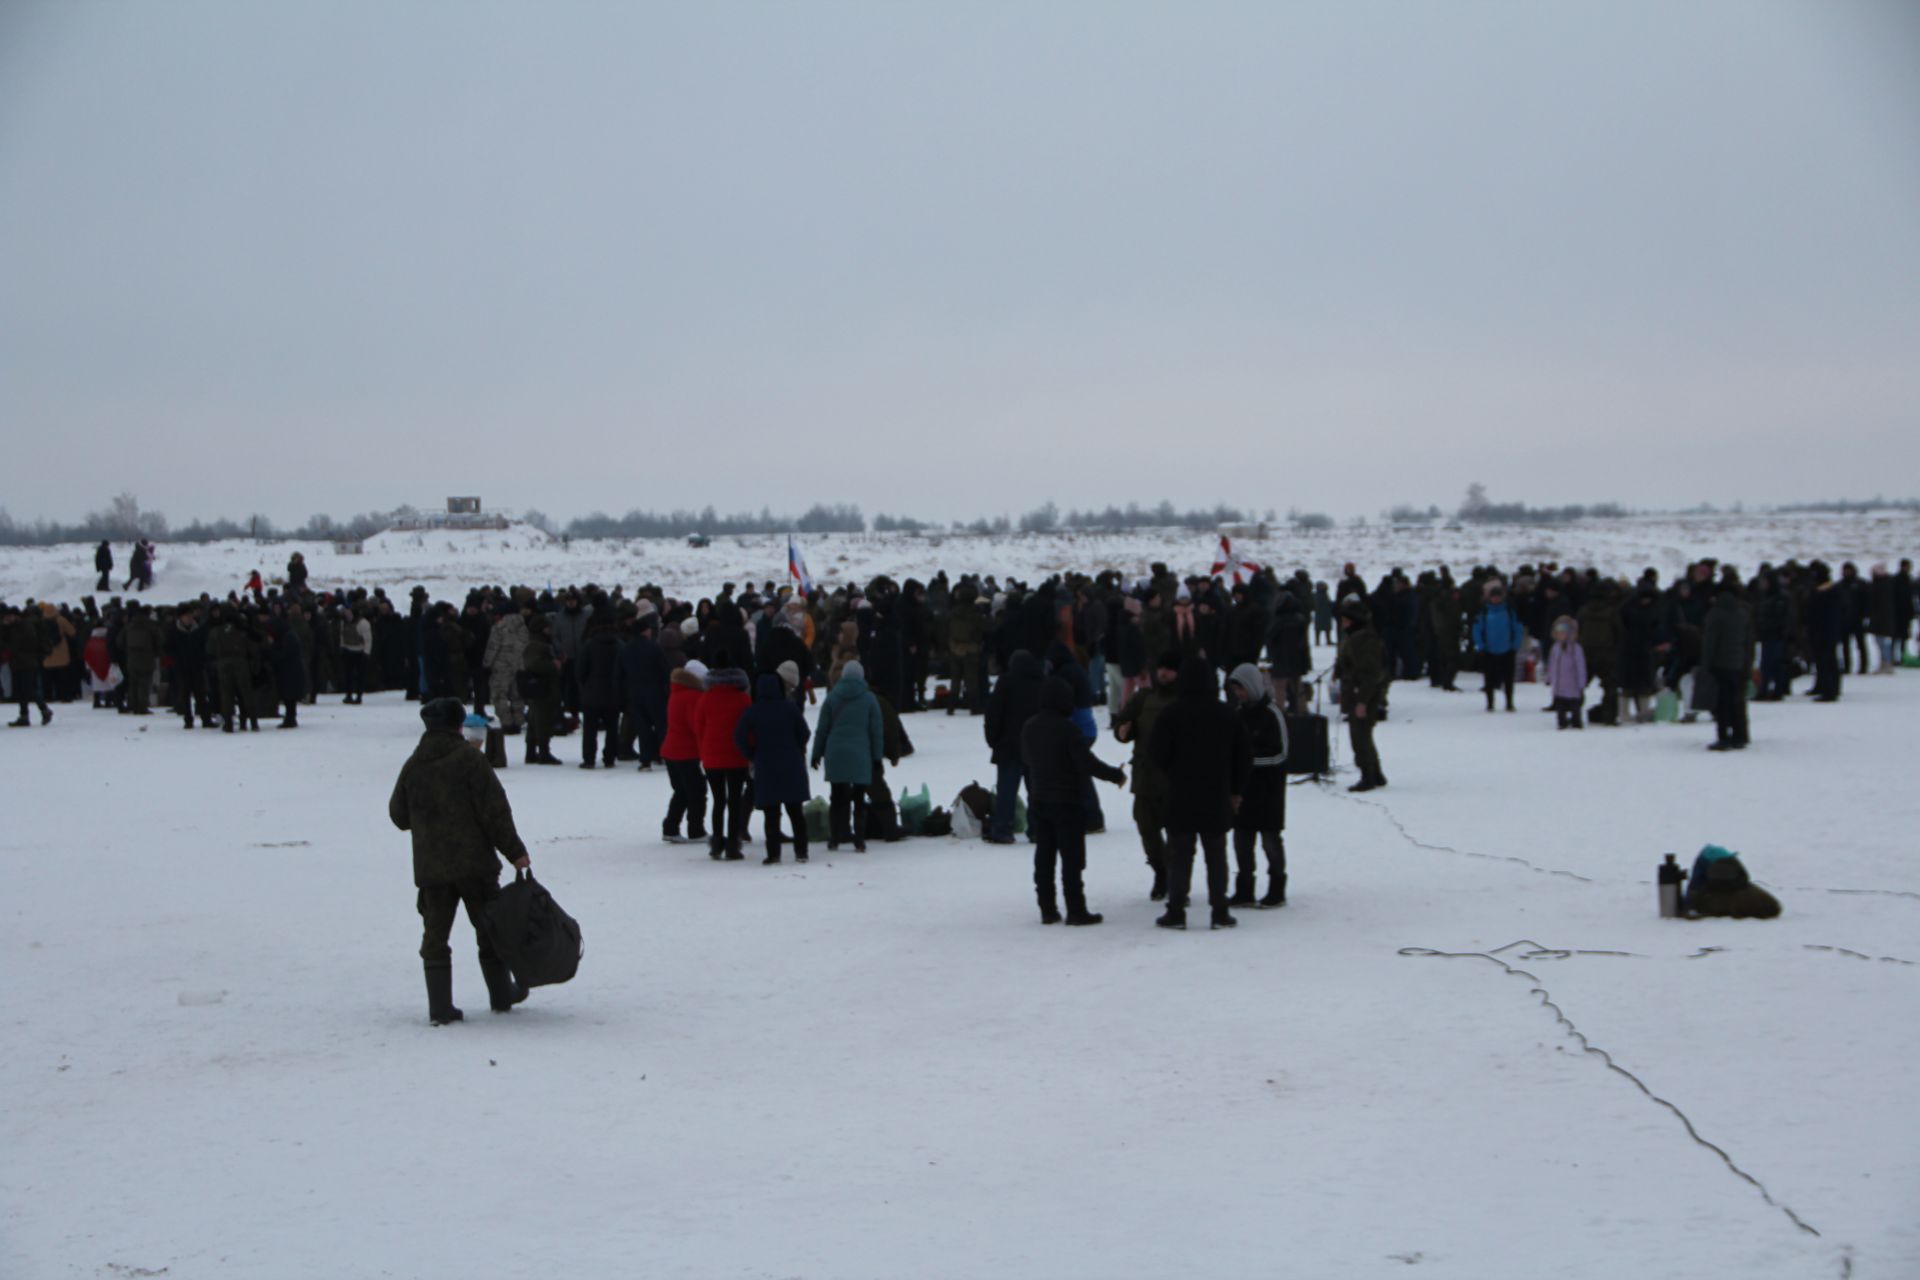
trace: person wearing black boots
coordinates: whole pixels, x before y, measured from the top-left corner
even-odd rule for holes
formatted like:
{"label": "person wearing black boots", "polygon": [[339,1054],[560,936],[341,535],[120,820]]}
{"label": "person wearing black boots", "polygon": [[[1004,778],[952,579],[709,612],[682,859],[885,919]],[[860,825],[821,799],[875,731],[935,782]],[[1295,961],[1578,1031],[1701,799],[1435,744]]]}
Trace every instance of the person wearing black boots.
{"label": "person wearing black boots", "polygon": [[1160,928],[1185,929],[1196,842],[1205,850],[1212,929],[1231,928],[1237,923],[1228,908],[1227,836],[1253,770],[1251,745],[1244,724],[1220,701],[1214,668],[1206,659],[1190,656],[1181,666],[1175,702],[1160,714],[1149,742],[1149,753],[1169,780],[1168,896],[1166,912],[1155,921]]}
{"label": "person wearing black boots", "polygon": [[1384,645],[1371,625],[1370,614],[1364,605],[1345,601],[1338,611],[1342,637],[1333,673],[1339,682],[1341,706],[1347,717],[1355,762],[1362,776],[1348,791],[1365,792],[1387,785],[1373,737],[1375,725],[1384,715],[1390,676]]}
{"label": "person wearing black boots", "polygon": [[1157,718],[1174,700],[1180,657],[1177,651],[1170,651],[1159,659],[1151,675],[1152,683],[1134,693],[1111,722],[1115,739],[1132,745],[1132,771],[1133,817],[1148,867],[1153,874],[1150,901],[1163,901],[1167,896],[1166,843],[1166,818],[1170,784],[1147,750]]}
{"label": "person wearing black boots", "polygon": [[526,645],[518,678],[526,701],[526,763],[530,765],[558,765],[562,762],[551,752],[551,737],[559,719],[561,702],[559,665],[549,639],[549,629],[545,615],[535,612],[526,621],[529,639]]}
{"label": "person wearing black boots", "polygon": [[476,933],[479,962],[493,1012],[507,1013],[528,994],[492,949],[486,922],[486,902],[498,895],[501,855],[520,871],[530,868],[528,851],[518,835],[505,791],[483,753],[468,747],[459,732],[467,713],[457,698],[439,698],[423,704],[420,714],[426,731],[401,771],[388,808],[394,827],[411,834],[417,906],[423,921],[422,960],[431,1025],[440,1026],[463,1020],[463,1012],[453,1004],[450,935],[457,911],[463,906]]}
{"label": "person wearing black boots", "polygon": [[1055,862],[1067,906],[1065,921],[1069,926],[1098,926],[1104,917],[1088,910],[1084,891],[1085,841],[1091,816],[1085,799],[1095,777],[1123,786],[1126,774],[1093,755],[1086,737],[1073,720],[1077,699],[1073,687],[1060,676],[1048,676],[1042,687],[1040,712],[1029,719],[1021,731],[1022,758],[1032,801],[1028,820],[1034,839],[1034,884],[1043,925],[1061,922],[1056,896]]}
{"label": "person wearing black boots", "polygon": [[[1242,801],[1234,816],[1232,834],[1237,873],[1230,906],[1255,906],[1266,910],[1286,905],[1287,874],[1284,835],[1286,788],[1285,764],[1289,747],[1285,719],[1273,695],[1267,677],[1252,663],[1242,663],[1229,676],[1226,687],[1241,722],[1247,729],[1253,765]],[[1269,891],[1256,900],[1256,843],[1264,847],[1269,875]]]}

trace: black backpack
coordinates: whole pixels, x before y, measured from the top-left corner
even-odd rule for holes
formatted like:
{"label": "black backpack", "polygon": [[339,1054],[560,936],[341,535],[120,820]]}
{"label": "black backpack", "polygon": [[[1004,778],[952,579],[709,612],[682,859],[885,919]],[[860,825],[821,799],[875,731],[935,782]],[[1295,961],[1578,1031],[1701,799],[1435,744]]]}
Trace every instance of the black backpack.
{"label": "black backpack", "polygon": [[580,925],[558,905],[549,892],[524,870],[486,905],[489,933],[494,948],[513,975],[527,987],[564,983],[574,977],[584,952]]}

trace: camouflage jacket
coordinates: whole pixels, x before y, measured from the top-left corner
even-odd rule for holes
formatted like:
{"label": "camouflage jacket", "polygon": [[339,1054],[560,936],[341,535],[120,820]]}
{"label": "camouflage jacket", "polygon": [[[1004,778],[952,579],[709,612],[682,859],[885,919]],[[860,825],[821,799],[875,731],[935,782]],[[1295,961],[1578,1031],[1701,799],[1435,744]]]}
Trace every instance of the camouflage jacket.
{"label": "camouflage jacket", "polygon": [[528,855],[517,833],[506,792],[482,752],[468,745],[457,732],[429,729],[403,767],[390,800],[389,817],[399,830],[411,832],[415,885],[423,887],[474,879],[497,879],[500,867],[496,852],[513,862]]}

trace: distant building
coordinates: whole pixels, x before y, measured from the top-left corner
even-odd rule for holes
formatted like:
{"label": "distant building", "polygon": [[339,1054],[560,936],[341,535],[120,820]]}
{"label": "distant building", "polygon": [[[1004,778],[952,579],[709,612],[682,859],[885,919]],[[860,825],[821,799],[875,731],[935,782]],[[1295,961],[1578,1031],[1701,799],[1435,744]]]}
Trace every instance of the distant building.
{"label": "distant building", "polygon": [[476,496],[447,497],[445,513],[417,514],[395,520],[389,528],[399,531],[416,531],[438,529],[471,530],[505,530],[510,522],[504,513],[486,511],[481,498]]}

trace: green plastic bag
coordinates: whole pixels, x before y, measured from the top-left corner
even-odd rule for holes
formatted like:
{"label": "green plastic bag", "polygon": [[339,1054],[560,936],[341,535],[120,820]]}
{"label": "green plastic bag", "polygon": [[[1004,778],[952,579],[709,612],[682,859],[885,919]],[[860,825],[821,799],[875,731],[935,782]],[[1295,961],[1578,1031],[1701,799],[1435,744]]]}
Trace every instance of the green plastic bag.
{"label": "green plastic bag", "polygon": [[1673,690],[1662,690],[1655,699],[1654,720],[1659,723],[1670,723],[1678,720],[1680,713],[1680,701],[1678,696]]}
{"label": "green plastic bag", "polygon": [[826,798],[816,797],[806,802],[803,809],[809,843],[823,843],[829,838],[829,806]]}
{"label": "green plastic bag", "polygon": [[1898,666],[1906,668],[1920,668],[1920,653],[1910,653],[1899,660]]}
{"label": "green plastic bag", "polygon": [[905,789],[901,793],[899,804],[900,823],[907,836],[919,836],[932,807],[932,803],[929,786],[923,784],[917,794]]}

